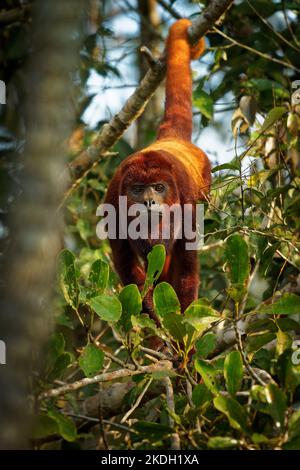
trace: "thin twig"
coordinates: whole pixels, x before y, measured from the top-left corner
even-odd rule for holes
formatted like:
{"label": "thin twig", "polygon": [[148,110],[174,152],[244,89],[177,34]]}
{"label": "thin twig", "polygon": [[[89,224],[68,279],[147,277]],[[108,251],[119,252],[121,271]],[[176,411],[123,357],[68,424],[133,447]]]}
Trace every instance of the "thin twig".
{"label": "thin twig", "polygon": [[195,386],[198,385],[197,381],[192,377],[188,369],[188,367],[185,367],[185,372],[189,382],[190,382],[190,384]]}
{"label": "thin twig", "polygon": [[[124,368],[127,368],[131,370],[135,370],[136,369],[134,365],[130,364],[126,364],[125,362],[118,358],[114,355],[106,350],[101,348],[107,358]],[[90,335],[92,341],[95,345],[97,347],[101,347],[100,344],[100,342],[95,339]]]}
{"label": "thin twig", "polygon": [[239,174],[240,182],[241,198],[241,202],[242,220],[244,224],[245,218],[244,197],[244,195],[243,178],[242,173],[242,156],[238,157],[237,152],[237,144],[238,132],[235,136],[235,157],[238,159],[239,163]]}
{"label": "thin twig", "polygon": [[154,350],[143,346],[139,346],[139,349],[144,352],[156,357],[159,359],[164,360],[168,360],[167,356],[161,352],[157,351]]}
{"label": "thin twig", "polygon": [[213,30],[220,35],[228,40],[233,44],[247,50],[252,53],[272,62],[277,63],[293,70],[300,72],[300,69],[295,66],[294,65],[266,54],[240,42],[230,37],[225,33],[213,26]]}
{"label": "thin twig", "polygon": [[285,5],[285,0],[282,0],[282,9],[286,24],[289,31],[293,39],[298,46],[300,46],[300,44],[292,28],[287,16]]}
{"label": "thin twig", "polygon": [[225,244],[225,240],[219,240],[219,241],[209,244],[199,248],[199,251],[203,252],[212,250],[213,249],[223,246]]}
{"label": "thin twig", "polygon": [[181,15],[171,6],[164,0],[157,0],[157,3],[163,7],[164,9],[170,13],[172,17],[178,20],[179,19],[181,19]]}
{"label": "thin twig", "polygon": [[100,449],[101,447],[101,437],[102,439],[105,450],[109,450],[109,448],[106,436],[105,430],[103,424],[103,417],[102,396],[102,384],[100,383],[99,385],[100,389],[100,393],[98,393],[98,414],[100,431],[99,446]]}
{"label": "thin twig", "polygon": [[[233,325],[237,344],[238,349],[242,357],[242,358],[244,365],[252,378],[258,383],[263,386],[266,386],[266,384],[256,373],[250,365],[246,356],[242,342],[241,336],[240,332],[238,328],[238,324],[240,313],[238,304],[235,304],[235,309],[233,321]],[[242,305],[245,303],[246,299],[245,297]]]}
{"label": "thin twig", "polygon": [[300,51],[299,47],[297,47],[285,38],[282,34],[275,30],[271,24],[264,18],[249,0],[247,0],[247,2],[249,6],[255,13],[262,22],[281,40],[290,47],[291,47],[298,52]]}
{"label": "thin twig", "polygon": [[121,421],[121,425],[122,424],[127,421],[130,415],[137,409],[141,402],[143,398],[150,386],[153,381],[153,378],[151,378],[147,383],[145,387],[139,396],[134,404],[123,417]]}
{"label": "thin twig", "polygon": [[[173,388],[171,380],[169,377],[167,377],[163,379],[163,380],[166,391],[166,398],[167,406],[170,411],[174,416],[175,413],[175,405]],[[180,450],[181,446],[180,445],[180,438],[178,433],[174,432],[172,435],[171,440],[171,449],[174,450]],[[169,421],[170,427],[174,428],[174,419],[169,414]]]}
{"label": "thin twig", "polygon": [[[121,430],[135,434],[138,432],[126,426],[121,424],[112,422],[106,419],[103,419],[103,423]],[[87,421],[98,423],[99,423],[99,419],[82,414],[77,414],[69,412],[64,412],[63,414],[76,418],[83,419]]]}

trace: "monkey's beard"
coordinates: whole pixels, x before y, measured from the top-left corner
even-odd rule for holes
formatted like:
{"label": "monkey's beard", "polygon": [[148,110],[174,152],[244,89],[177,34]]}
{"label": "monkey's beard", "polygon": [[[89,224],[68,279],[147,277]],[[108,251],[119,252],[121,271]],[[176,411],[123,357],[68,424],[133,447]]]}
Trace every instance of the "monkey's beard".
{"label": "monkey's beard", "polygon": [[179,232],[178,227],[176,227],[172,218],[166,218],[158,205],[156,208],[146,211],[141,214],[140,235],[137,233],[133,239],[128,235],[131,246],[138,256],[145,258],[155,245],[160,244],[164,245],[166,250],[166,254],[170,253],[174,244],[175,239]]}

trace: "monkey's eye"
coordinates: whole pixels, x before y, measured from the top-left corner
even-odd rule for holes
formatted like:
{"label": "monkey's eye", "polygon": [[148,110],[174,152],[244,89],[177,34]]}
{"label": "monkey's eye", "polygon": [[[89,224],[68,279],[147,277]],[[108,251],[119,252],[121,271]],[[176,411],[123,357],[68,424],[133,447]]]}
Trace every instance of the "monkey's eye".
{"label": "monkey's eye", "polygon": [[137,195],[142,193],[144,188],[143,187],[142,185],[136,185],[131,188],[132,193]]}
{"label": "monkey's eye", "polygon": [[155,191],[161,193],[165,191],[165,186],[162,184],[156,184],[155,187]]}

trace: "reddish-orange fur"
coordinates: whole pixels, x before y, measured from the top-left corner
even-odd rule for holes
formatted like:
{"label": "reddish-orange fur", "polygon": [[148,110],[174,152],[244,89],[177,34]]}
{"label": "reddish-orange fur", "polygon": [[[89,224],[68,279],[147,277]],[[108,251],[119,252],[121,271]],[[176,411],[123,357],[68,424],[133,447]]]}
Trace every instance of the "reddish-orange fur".
{"label": "reddish-orange fur", "polygon": [[204,52],[205,45],[203,37],[193,49],[189,44],[187,34],[187,30],[191,23],[188,19],[182,19],[173,24],[170,29],[167,41],[167,67],[166,90],[166,108],[163,122],[159,129],[158,138],[171,137],[179,138],[191,141],[192,125],[192,116],[191,95],[192,83],[190,65],[190,61],[199,57]]}
{"label": "reddish-orange fur", "polygon": [[[190,47],[187,36],[187,30],[191,23],[188,19],[178,20],[171,28],[167,42],[167,70],[165,115],[158,132],[158,138],[154,144],[132,155],[122,162],[118,169],[109,186],[106,198],[106,202],[118,207],[118,196],[127,194],[128,187],[136,182],[147,184],[164,180],[168,185],[169,190],[166,203],[170,205],[177,203],[181,204],[192,203],[195,208],[196,201],[205,199],[209,191],[211,175],[210,164],[206,155],[190,142],[192,130],[192,85],[190,65],[190,60],[199,56],[204,51],[204,38],[194,47]],[[164,269],[160,279],[171,283],[177,293],[183,311],[198,295],[199,277],[197,251],[186,251],[185,247],[186,239],[163,241],[166,247],[167,257]],[[141,289],[145,279],[145,267],[140,263],[139,259],[146,261],[147,254],[153,246],[162,240],[110,240],[115,267],[124,285],[135,282]],[[152,301],[151,292],[145,297],[144,308],[152,313]]]}

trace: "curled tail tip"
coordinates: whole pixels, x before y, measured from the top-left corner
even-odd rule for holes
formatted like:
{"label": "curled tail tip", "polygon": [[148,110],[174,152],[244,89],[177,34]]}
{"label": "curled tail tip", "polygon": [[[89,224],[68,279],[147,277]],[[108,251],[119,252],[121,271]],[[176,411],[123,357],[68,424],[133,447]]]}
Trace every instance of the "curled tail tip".
{"label": "curled tail tip", "polygon": [[[188,19],[185,18],[178,20],[171,26],[170,31],[170,36],[174,38],[182,38],[184,37],[189,43],[188,38],[188,29],[192,24],[192,22]],[[191,54],[191,60],[195,60],[199,58],[203,53],[205,49],[205,40],[203,36],[196,44],[192,46],[190,44]]]}
{"label": "curled tail tip", "polygon": [[203,36],[195,45],[191,47],[191,59],[194,60],[198,59],[203,53],[205,49],[205,40]]}

